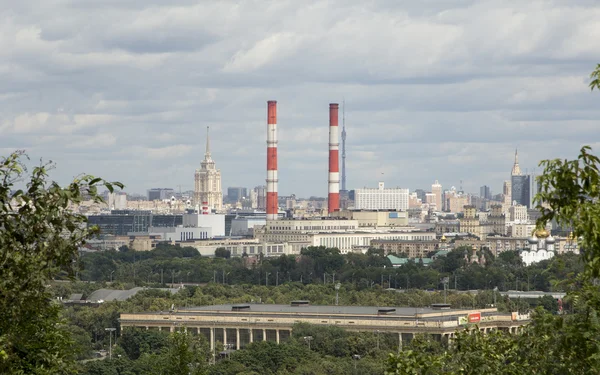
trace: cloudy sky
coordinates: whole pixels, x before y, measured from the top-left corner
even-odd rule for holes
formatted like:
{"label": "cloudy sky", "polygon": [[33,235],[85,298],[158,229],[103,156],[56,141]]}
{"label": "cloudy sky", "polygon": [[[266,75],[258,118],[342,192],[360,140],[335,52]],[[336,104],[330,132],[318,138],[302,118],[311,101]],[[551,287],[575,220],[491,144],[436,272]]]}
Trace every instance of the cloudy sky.
{"label": "cloudy sky", "polygon": [[478,192],[479,185],[488,184],[496,194],[510,173],[514,151],[518,147],[522,169],[533,170],[541,158],[574,157],[582,144],[589,144],[600,153],[600,93],[588,90],[589,74],[599,62],[600,4],[595,0],[535,1],[408,0],[272,1],[114,0],[0,0],[0,151],[3,156],[16,149],[26,149],[33,160],[41,157],[57,162],[53,177],[64,184],[82,171],[126,183],[128,192],[144,193],[150,187],[193,188],[193,175],[204,154],[206,126],[211,126],[212,155],[223,175],[223,187],[264,185],[266,152],[266,100],[278,100],[280,194],[327,196],[328,103],[346,101],[348,188],[374,186],[382,178],[388,186],[427,188],[436,178],[446,187],[463,183],[466,191]]}

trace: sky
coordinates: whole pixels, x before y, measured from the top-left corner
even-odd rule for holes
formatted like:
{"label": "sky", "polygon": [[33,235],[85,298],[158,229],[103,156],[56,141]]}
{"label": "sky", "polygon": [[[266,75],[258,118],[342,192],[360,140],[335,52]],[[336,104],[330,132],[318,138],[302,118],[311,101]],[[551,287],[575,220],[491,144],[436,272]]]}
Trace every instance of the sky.
{"label": "sky", "polygon": [[599,62],[600,2],[589,0],[544,1],[398,0],[262,1],[120,0],[0,0],[0,156],[24,148],[34,162],[41,158],[57,163],[51,177],[64,184],[82,172],[125,183],[127,192],[142,193],[153,187],[193,190],[194,172],[204,157],[207,125],[210,129],[212,156],[221,172],[223,187],[265,185],[267,100],[278,100],[279,156],[279,195],[327,196],[328,104],[345,102],[347,188],[375,187],[381,179],[388,187],[429,188],[436,179],[446,188],[463,186],[465,191],[478,192],[481,185],[491,186],[493,193],[501,193],[502,181],[509,178],[516,147],[522,171],[539,171],[538,161],[550,158],[574,158],[583,144],[591,145],[597,155],[600,150],[600,93],[588,89],[589,74]]}

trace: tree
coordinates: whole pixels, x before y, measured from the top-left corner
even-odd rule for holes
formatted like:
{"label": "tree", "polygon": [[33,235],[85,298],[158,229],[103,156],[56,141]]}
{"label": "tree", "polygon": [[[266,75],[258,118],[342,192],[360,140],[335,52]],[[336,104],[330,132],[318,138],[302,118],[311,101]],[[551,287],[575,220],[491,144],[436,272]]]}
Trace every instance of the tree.
{"label": "tree", "polygon": [[224,248],[222,247],[220,247],[215,250],[215,257],[221,258],[228,259],[231,257],[231,251]]}
{"label": "tree", "polygon": [[[86,216],[71,212],[71,205],[80,203],[86,196],[97,202],[103,202],[98,192],[98,186],[104,186],[110,191],[124,186],[118,182],[110,183],[90,175],[81,175],[64,188],[53,182],[48,181],[48,171],[53,164],[41,164],[33,169],[30,176],[22,160],[27,156],[22,152],[16,152],[0,160],[0,257],[0,373],[56,374],[67,373],[73,369],[74,357],[70,347],[72,341],[69,334],[60,323],[58,305],[50,300],[50,295],[46,288],[47,282],[61,273],[74,277],[74,261],[77,257],[79,247],[96,232],[97,228],[86,228]],[[27,179],[24,189],[13,189]]]}
{"label": "tree", "polygon": [[579,157],[575,160],[543,160],[539,165],[544,167],[544,173],[537,177],[540,190],[534,200],[537,209],[541,211],[542,215],[537,221],[538,227],[543,229],[547,222],[554,220],[559,224],[567,228],[572,228],[574,237],[579,238],[583,258],[586,263],[586,273],[593,278],[600,276],[600,227],[600,174],[599,170],[600,158],[589,153],[591,149],[588,145],[581,148]]}
{"label": "tree", "polygon": [[[501,332],[483,334],[478,330],[458,332],[454,343],[446,352],[423,355],[421,351],[406,350],[389,358],[387,374],[470,373],[538,374],[597,374],[600,370],[600,346],[597,341],[600,336],[600,288],[596,282],[600,272],[600,175],[598,167],[600,159],[590,154],[590,147],[584,146],[577,160],[544,160],[540,164],[545,170],[538,178],[540,189],[534,201],[542,214],[537,223],[539,230],[544,230],[546,223],[554,220],[564,227],[571,228],[579,241],[585,263],[584,270],[565,299],[571,306],[571,314],[553,315],[543,309],[555,310],[554,300],[542,299],[540,308],[533,313],[533,321],[519,336]],[[509,259],[499,259],[498,264],[516,265],[514,253]],[[554,274],[567,268],[554,261]]]}
{"label": "tree", "polygon": [[592,80],[589,85],[590,89],[594,91],[594,88],[600,90],[600,64],[597,64],[596,69],[589,75]]}
{"label": "tree", "polygon": [[163,363],[164,367],[162,374],[169,375],[198,375],[206,373],[206,366],[208,362],[209,350],[207,343],[202,336],[194,336],[184,331],[176,331],[170,335],[168,345],[165,349],[164,355],[165,359]]}

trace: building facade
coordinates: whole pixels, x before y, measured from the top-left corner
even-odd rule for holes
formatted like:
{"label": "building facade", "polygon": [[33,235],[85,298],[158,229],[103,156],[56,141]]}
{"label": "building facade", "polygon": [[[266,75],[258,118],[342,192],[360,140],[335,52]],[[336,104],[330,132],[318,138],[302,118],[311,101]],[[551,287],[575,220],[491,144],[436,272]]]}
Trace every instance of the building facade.
{"label": "building facade", "polygon": [[201,206],[205,203],[208,203],[208,208],[212,210],[221,211],[223,207],[223,198],[221,182],[221,171],[216,168],[215,163],[211,156],[209,135],[207,127],[207,134],[205,158],[201,163],[201,168],[196,170],[195,176],[194,205]]}
{"label": "building facade", "polygon": [[383,182],[379,182],[378,188],[371,188],[355,189],[355,201],[354,208],[360,210],[393,210],[404,211],[408,210],[409,204],[409,189],[393,188],[385,188]]}
{"label": "building facade", "polygon": [[435,204],[436,208],[438,211],[442,211],[444,209],[443,205],[442,196],[442,186],[443,185],[439,184],[438,180],[435,180],[434,184],[432,184],[431,189],[432,194],[434,194],[435,202],[432,202]]}
{"label": "building facade", "polygon": [[521,327],[529,323],[529,315],[521,315],[517,313],[499,313],[496,308],[457,310],[433,305],[429,308],[358,306],[311,306],[309,301],[293,301],[288,305],[264,304],[249,303],[232,305],[213,305],[180,309],[168,312],[122,313],[119,320],[123,331],[129,327],[138,327],[150,330],[164,330],[172,332],[180,329],[195,334],[205,335],[211,350],[215,350],[217,341],[235,350],[239,350],[256,341],[284,342],[290,339],[294,325],[300,322],[323,326],[336,326],[351,331],[392,333],[397,335],[398,351],[405,344],[411,341],[416,334],[427,334],[439,341],[452,341],[457,331],[468,327],[486,333],[496,329],[517,334]]}
{"label": "building facade", "polygon": [[463,218],[459,219],[460,225],[460,232],[472,234],[478,237],[481,237],[480,224],[479,219],[477,215],[477,210],[475,206],[471,205],[466,205],[468,206],[464,206],[464,213]]}
{"label": "building facade", "polygon": [[170,199],[171,197],[175,195],[175,193],[173,189],[169,188],[153,188],[148,190],[148,195],[147,193],[148,199],[149,201]]}
{"label": "building facade", "polygon": [[89,215],[87,226],[98,226],[100,230],[101,235],[125,236],[132,233],[148,232],[148,227],[168,227],[182,225],[183,219],[183,215],[156,215],[149,211],[123,210],[112,210],[111,214]]}

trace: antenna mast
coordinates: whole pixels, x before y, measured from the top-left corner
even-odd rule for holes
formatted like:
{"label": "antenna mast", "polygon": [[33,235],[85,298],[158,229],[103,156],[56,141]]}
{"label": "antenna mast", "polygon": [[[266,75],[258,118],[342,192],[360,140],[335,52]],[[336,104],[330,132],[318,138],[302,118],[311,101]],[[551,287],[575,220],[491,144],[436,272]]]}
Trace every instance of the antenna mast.
{"label": "antenna mast", "polygon": [[343,100],[342,109],[342,114],[343,112],[342,120],[343,124],[342,135],[342,162],[341,189],[342,191],[346,191],[346,165],[345,161],[346,157],[346,150],[345,143],[346,139],[345,120],[345,99]]}

